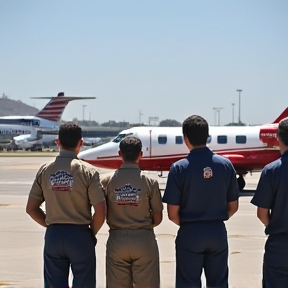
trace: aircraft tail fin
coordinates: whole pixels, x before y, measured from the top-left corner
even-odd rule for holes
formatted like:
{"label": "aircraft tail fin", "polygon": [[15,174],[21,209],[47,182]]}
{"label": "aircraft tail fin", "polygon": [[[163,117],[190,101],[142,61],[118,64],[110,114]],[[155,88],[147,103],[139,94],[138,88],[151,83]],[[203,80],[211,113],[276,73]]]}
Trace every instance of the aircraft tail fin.
{"label": "aircraft tail fin", "polygon": [[286,109],[280,114],[276,120],[274,120],[274,122],[271,123],[274,124],[278,123],[283,119],[287,117],[288,117],[288,107],[286,107]]}
{"label": "aircraft tail fin", "polygon": [[55,97],[32,97],[30,98],[37,99],[50,99],[50,100],[42,110],[38,112],[35,116],[56,122],[59,122],[62,116],[64,110],[69,102],[75,100],[96,99],[96,97],[72,97],[64,96],[64,92],[59,92],[57,96]]}

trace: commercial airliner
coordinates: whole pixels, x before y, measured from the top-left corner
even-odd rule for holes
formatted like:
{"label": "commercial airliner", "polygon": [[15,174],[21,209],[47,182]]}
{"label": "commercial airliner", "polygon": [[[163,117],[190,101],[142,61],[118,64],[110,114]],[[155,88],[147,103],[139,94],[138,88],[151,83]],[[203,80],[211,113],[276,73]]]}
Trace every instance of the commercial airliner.
{"label": "commercial airliner", "polygon": [[41,149],[42,145],[55,140],[59,127],[59,123],[64,110],[68,103],[75,100],[96,99],[95,97],[70,97],[64,96],[64,92],[60,92],[56,97],[31,97],[34,99],[50,99],[46,106],[34,116],[8,116],[0,117],[0,148],[6,147],[7,149],[26,148],[34,148],[33,150]]}
{"label": "commercial airliner", "polygon": [[[288,106],[277,119],[271,124],[256,126],[213,126],[209,127],[209,136],[207,140],[207,146],[216,153],[221,155],[231,160],[238,175],[238,181],[239,189],[243,190],[245,186],[245,182],[244,177],[248,172],[259,171],[268,163],[280,157],[280,152],[277,146],[277,138],[276,133],[279,121],[288,116]],[[142,170],[159,171],[169,171],[171,164],[186,156],[189,152],[184,142],[181,127],[135,127],[123,131],[110,142],[88,150],[79,153],[78,157],[98,167],[117,169],[123,163],[118,154],[119,148],[119,142],[125,137],[129,135],[133,135],[140,138],[142,142],[142,146],[143,156],[140,161],[139,165]]]}

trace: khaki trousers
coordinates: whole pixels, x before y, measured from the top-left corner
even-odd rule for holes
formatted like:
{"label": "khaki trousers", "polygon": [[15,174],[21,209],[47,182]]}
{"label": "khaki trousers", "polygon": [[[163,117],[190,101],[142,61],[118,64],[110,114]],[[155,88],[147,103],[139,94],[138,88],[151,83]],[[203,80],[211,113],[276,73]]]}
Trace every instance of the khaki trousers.
{"label": "khaki trousers", "polygon": [[106,251],[106,274],[107,288],[132,288],[134,282],[137,287],[154,288],[160,288],[159,256],[158,246],[155,237],[154,231],[149,229],[121,229],[119,230],[110,230]]}

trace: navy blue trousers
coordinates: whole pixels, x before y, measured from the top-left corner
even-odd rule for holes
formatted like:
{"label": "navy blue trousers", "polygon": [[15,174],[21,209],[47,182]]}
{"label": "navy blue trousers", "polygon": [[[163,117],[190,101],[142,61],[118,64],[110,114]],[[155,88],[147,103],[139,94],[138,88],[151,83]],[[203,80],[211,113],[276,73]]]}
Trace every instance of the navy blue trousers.
{"label": "navy blue trousers", "polygon": [[228,248],[227,233],[225,225],[222,221],[214,221],[204,222],[198,222],[180,225],[176,240],[176,288],[201,288],[201,278],[202,270],[204,269],[206,280],[207,288],[228,288]]}
{"label": "navy blue trousers", "polygon": [[265,249],[263,265],[263,288],[284,288],[288,287],[288,234],[273,234],[268,237],[265,245]]}
{"label": "navy blue trousers", "polygon": [[96,262],[95,251],[96,239],[88,225],[80,225],[58,224],[56,225],[48,225],[45,236],[44,255],[44,276],[45,288],[68,288],[69,271],[70,265],[73,275],[73,288],[96,288]]}

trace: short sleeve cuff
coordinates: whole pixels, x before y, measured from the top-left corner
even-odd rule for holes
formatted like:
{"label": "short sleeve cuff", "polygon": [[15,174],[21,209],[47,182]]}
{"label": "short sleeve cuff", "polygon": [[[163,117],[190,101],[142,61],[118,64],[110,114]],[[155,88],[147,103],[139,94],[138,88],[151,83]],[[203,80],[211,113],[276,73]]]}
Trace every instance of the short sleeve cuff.
{"label": "short sleeve cuff", "polygon": [[38,195],[37,195],[30,193],[29,196],[30,197],[37,200],[42,201],[44,202],[45,200],[42,196]]}

